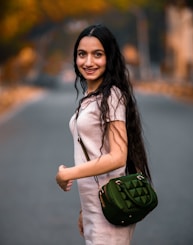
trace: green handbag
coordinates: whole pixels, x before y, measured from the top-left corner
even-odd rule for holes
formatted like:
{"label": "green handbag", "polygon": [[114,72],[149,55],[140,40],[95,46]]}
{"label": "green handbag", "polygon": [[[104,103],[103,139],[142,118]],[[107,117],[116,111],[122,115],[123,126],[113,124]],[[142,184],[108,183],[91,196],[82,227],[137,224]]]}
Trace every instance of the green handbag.
{"label": "green handbag", "polygon": [[[109,182],[100,188],[99,189],[99,198],[101,205],[102,210],[105,217],[111,224],[119,226],[127,226],[136,223],[140,221],[150,212],[157,206],[158,202],[157,194],[156,193],[147,179],[140,173],[136,173],[111,179],[110,178]],[[86,149],[80,137],[78,137],[78,141],[81,145],[87,160],[90,160]],[[99,187],[99,182],[97,176],[94,176],[95,180]]]}
{"label": "green handbag", "polygon": [[126,226],[140,221],[151,211],[157,206],[158,202],[157,195],[148,181],[142,174],[137,173],[112,179],[105,185],[99,190],[99,196],[103,213],[107,220],[111,223],[115,225],[122,226]]}

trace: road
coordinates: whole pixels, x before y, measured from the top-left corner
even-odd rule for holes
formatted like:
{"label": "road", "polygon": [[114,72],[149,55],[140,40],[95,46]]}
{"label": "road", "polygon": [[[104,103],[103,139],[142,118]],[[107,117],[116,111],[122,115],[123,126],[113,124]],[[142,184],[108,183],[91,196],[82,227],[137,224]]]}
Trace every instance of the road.
{"label": "road", "polygon": [[[66,193],[59,189],[55,182],[55,175],[59,164],[63,163],[69,166],[73,165],[73,149],[72,140],[68,126],[68,122],[75,108],[75,93],[67,86],[66,89],[50,91],[38,100],[24,107],[5,120],[0,119],[0,245],[83,245],[84,241],[79,235],[77,227],[77,218],[80,206],[76,183],[75,182],[71,191]],[[137,94],[137,99],[141,112],[154,185],[159,197],[159,206],[141,222],[137,226],[132,245],[142,244],[147,245],[193,245],[193,210],[193,200],[191,179],[193,174],[193,146],[192,142],[193,136],[193,105],[173,100],[167,97]]]}

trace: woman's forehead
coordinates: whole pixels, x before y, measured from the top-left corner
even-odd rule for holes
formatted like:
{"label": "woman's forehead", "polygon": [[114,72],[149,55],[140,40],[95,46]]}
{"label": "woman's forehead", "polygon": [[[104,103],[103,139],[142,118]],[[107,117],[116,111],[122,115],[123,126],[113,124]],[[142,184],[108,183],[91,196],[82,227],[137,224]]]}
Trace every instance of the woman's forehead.
{"label": "woman's forehead", "polygon": [[104,50],[104,49],[101,43],[98,38],[91,36],[87,36],[83,37],[80,41],[78,46],[78,50],[81,49],[88,50],[86,49],[91,49]]}

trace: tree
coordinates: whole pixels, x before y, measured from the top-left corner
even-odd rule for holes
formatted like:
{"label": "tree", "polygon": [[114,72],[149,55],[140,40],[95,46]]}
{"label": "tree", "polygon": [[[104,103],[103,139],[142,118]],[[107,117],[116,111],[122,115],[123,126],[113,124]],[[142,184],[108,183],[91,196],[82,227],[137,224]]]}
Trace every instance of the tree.
{"label": "tree", "polygon": [[0,51],[1,55],[0,59],[0,63],[4,61],[6,58],[15,53],[24,45],[25,37],[26,33],[34,27],[39,25],[48,21],[55,23],[61,21],[66,18],[73,16],[79,16],[83,15],[87,13],[97,13],[106,10],[108,5],[105,0],[89,0],[89,5],[87,1],[75,0],[36,0],[9,0],[1,2],[0,15],[0,31],[1,35],[0,44]]}
{"label": "tree", "polygon": [[139,9],[145,8],[158,9],[163,9],[169,3],[175,4],[180,6],[183,4],[193,7],[193,3],[192,0],[122,0],[89,0],[89,5],[87,1],[77,0],[9,0],[1,1],[0,16],[0,31],[1,35],[0,44],[0,63],[2,63],[5,59],[18,51],[25,43],[25,35],[33,28],[43,23],[50,22],[56,23],[70,17],[81,17],[87,14],[97,14],[106,11],[112,7],[119,8],[123,10],[123,11],[127,11],[137,7]]}

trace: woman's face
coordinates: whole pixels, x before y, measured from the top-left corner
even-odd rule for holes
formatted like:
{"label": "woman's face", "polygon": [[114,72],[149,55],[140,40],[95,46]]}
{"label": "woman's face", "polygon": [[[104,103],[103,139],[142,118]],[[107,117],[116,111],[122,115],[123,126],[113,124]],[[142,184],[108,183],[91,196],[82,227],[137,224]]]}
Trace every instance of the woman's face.
{"label": "woman's face", "polygon": [[92,86],[93,89],[97,89],[100,84],[102,83],[103,77],[106,67],[106,55],[103,47],[100,41],[95,37],[88,37],[86,36],[81,39],[77,50],[77,54],[76,63],[79,71],[86,80],[88,85]]}

